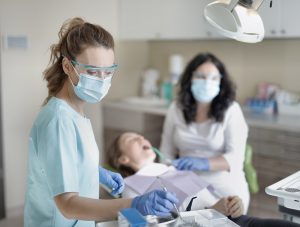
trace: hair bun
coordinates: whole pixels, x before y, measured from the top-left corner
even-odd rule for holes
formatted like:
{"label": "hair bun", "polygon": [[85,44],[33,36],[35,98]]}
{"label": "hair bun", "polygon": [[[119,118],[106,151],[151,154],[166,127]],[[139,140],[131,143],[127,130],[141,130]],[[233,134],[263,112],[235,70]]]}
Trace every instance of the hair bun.
{"label": "hair bun", "polygon": [[61,39],[69,33],[73,28],[81,26],[85,24],[85,22],[82,18],[78,17],[74,17],[76,18],[72,18],[65,21],[60,30],[58,34],[59,38]]}

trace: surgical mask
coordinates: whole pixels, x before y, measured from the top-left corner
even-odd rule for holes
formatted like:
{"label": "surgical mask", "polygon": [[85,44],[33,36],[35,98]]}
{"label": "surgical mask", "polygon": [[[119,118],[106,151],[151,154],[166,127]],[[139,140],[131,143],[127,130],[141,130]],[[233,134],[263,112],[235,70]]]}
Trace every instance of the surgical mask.
{"label": "surgical mask", "polygon": [[191,91],[193,95],[193,96],[198,102],[203,103],[209,103],[219,94],[220,90],[220,81],[216,81],[208,79],[207,80],[201,79],[194,79],[193,81],[192,79]]}
{"label": "surgical mask", "polygon": [[[80,73],[79,77],[79,81],[77,85],[76,86],[71,82],[73,86],[75,94],[81,99],[89,103],[96,103],[102,100],[106,95],[111,85],[111,82],[112,76],[102,79],[92,76]],[[76,74],[78,75],[77,72],[76,70]]]}

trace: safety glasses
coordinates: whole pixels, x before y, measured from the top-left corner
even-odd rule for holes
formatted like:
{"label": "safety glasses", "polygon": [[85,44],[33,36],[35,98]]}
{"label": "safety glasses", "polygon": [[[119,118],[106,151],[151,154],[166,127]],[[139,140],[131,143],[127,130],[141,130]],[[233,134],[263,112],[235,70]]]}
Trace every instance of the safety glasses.
{"label": "safety glasses", "polygon": [[196,79],[209,80],[218,81],[220,80],[222,76],[221,74],[216,72],[217,73],[203,73],[195,71],[193,74],[193,75],[192,79]]}
{"label": "safety glasses", "polygon": [[77,66],[80,71],[80,72],[84,72],[86,74],[90,76],[97,77],[101,79],[105,79],[105,78],[113,76],[118,66],[117,64],[113,64],[112,66],[106,67],[98,67],[90,65],[83,64],[78,62],[74,60],[71,60],[71,62],[74,66],[75,67]]}

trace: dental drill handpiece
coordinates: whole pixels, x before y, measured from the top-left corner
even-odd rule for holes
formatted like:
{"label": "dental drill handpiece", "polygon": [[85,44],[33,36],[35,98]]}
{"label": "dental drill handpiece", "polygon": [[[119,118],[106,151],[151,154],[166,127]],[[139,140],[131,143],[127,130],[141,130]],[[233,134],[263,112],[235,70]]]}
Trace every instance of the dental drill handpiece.
{"label": "dental drill handpiece", "polygon": [[[180,219],[183,221],[183,219],[180,214],[179,209],[178,209],[176,204],[174,202],[173,205],[175,209],[175,210],[177,213]],[[168,192],[167,188],[165,186],[162,182],[160,178],[158,176],[157,178],[162,187],[165,192]]]}

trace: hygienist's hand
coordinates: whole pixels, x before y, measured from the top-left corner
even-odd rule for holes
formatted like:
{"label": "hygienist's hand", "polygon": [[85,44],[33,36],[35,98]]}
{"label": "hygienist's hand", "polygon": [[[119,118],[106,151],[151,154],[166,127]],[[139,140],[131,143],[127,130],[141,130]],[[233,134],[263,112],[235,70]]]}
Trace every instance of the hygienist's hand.
{"label": "hygienist's hand", "polygon": [[113,172],[105,169],[99,166],[99,181],[103,184],[112,189],[112,194],[115,195],[119,194],[123,192],[125,185],[122,176],[118,173]]}
{"label": "hygienist's hand", "polygon": [[172,164],[179,170],[184,170],[201,171],[209,171],[209,160],[205,158],[186,157],[182,157],[173,161]]}
{"label": "hygienist's hand", "polygon": [[170,192],[166,192],[161,190],[155,190],[140,196],[138,196],[133,199],[131,207],[136,209],[143,215],[151,215],[162,216],[166,216],[170,215],[170,211],[174,208],[173,204],[178,202],[178,200],[174,194]]}

